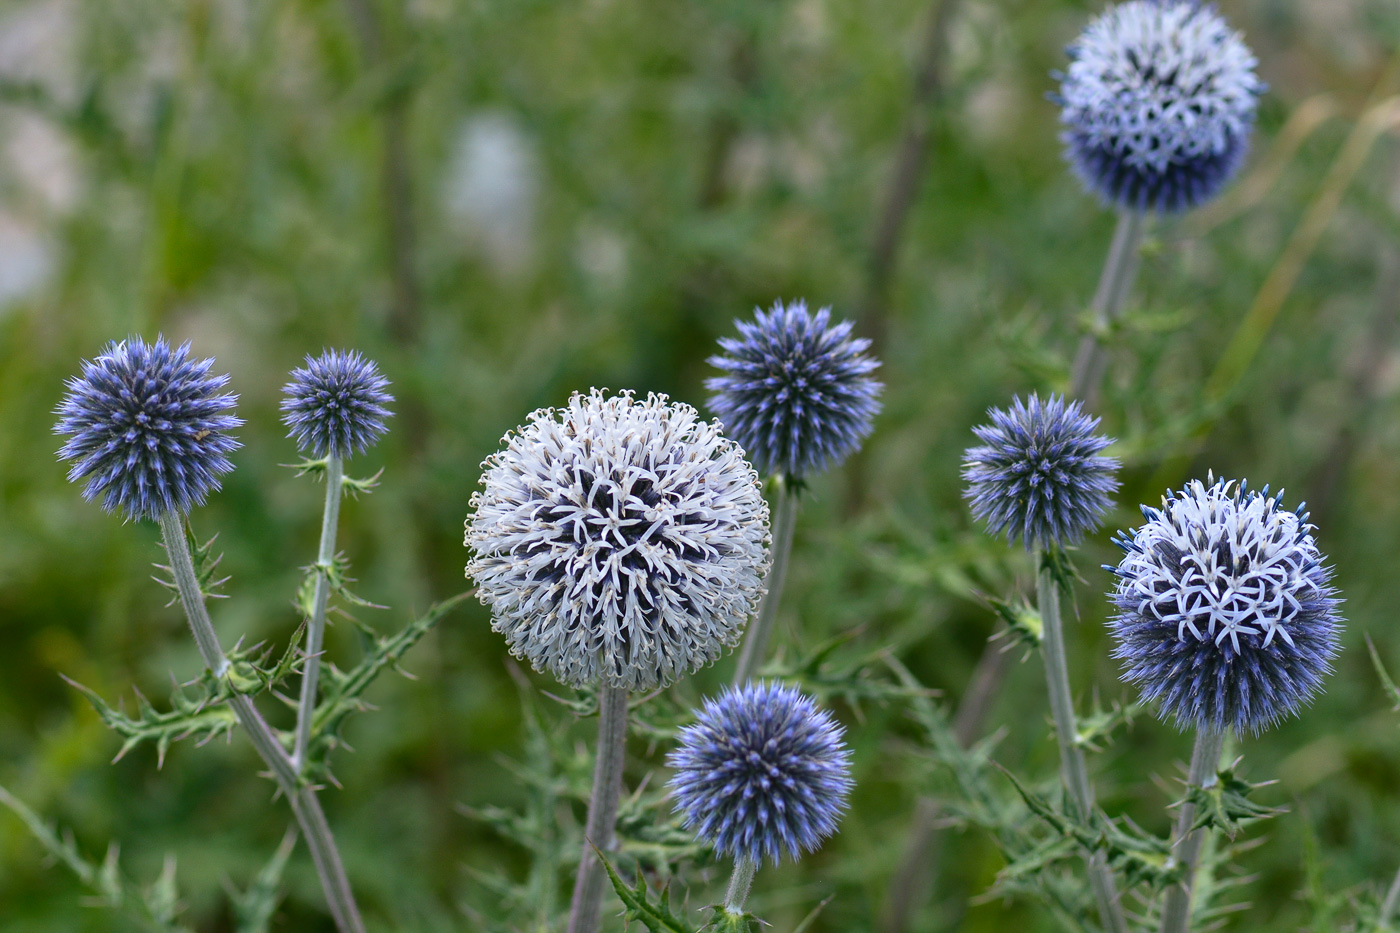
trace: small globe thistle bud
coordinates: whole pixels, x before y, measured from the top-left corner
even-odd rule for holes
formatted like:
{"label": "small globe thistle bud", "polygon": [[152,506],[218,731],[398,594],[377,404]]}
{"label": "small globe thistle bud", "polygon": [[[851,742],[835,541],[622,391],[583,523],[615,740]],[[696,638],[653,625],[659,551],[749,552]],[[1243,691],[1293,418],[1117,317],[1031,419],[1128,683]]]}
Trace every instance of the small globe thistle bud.
{"label": "small globe thistle bud", "polygon": [[1245,485],[1219,480],[1207,486],[1196,480],[1163,502],[1162,509],[1142,508],[1147,521],[1132,533],[1115,539],[1126,555],[1113,571],[1118,579],[1112,597],[1119,612],[1109,625],[1116,644],[1114,656],[1124,662],[1123,680],[1138,685],[1145,701],[1154,702],[1181,726],[1256,733],[1299,711],[1318,691],[1339,648],[1338,600],[1305,514],[1296,514],[1279,506],[1281,495],[1246,491]]}
{"label": "small globe thistle bud", "polygon": [[641,401],[626,393],[609,397],[595,390],[572,396],[565,408],[536,410],[525,425],[503,439],[506,447],[483,462],[482,490],[474,495],[464,543],[476,553],[467,571],[513,652],[572,687],[601,683],[631,691],[655,688],[718,658],[725,647],[732,647],[759,599],[768,563],[768,511],[754,472],[716,424],[701,421],[695,409],[654,394]]}
{"label": "small globe thistle bud", "polygon": [[871,341],[852,337],[850,320],[830,326],[830,308],[811,315],[802,300],[785,305],[778,301],[768,314],[759,309],[753,322],[736,321],[741,338],[720,338],[719,344],[728,355],[714,355],[709,362],[727,374],[707,380],[706,385],[713,393],[708,406],[723,420],[727,433],[743,447],[761,474],[781,473],[795,480],[842,462],[872,431],[872,419],[880,411],[879,395],[883,385],[869,375],[881,364],[864,353]]}
{"label": "small globe thistle bud", "polygon": [[290,381],[283,390],[288,397],[281,404],[284,420],[300,451],[316,457],[335,456],[342,459],[368,449],[388,430],[384,420],[392,414],[385,406],[394,399],[384,391],[389,383],[374,363],[355,351],[325,350],[319,358],[306,357],[306,367],[293,370]]}
{"label": "small globe thistle bud", "polygon": [[66,381],[67,394],[55,411],[60,417],[53,431],[71,437],[58,452],[59,459],[74,461],[68,476],[71,482],[86,481],[83,494],[88,501],[101,497],[102,507],[110,512],[121,508],[130,519],[153,518],[170,511],[185,513],[220,487],[219,477],[233,469],[227,455],[242,445],[226,432],[244,423],[233,414],[237,395],[220,393],[230,377],[209,375],[213,359],[191,360],[189,343],[173,348],[159,335],[152,345],[137,336],[111,343],[95,360],[83,362],[83,375]]}
{"label": "small globe thistle bud", "polygon": [[668,765],[677,771],[670,784],[685,825],[721,854],[761,863],[765,855],[776,864],[784,851],[793,859],[816,848],[835,831],[853,783],[849,775],[850,758],[841,726],[797,689],[773,683],[750,682],[706,702],[695,724],[680,731],[680,746],[668,756]]}
{"label": "small globe thistle bud", "polygon": [[1088,189],[1121,208],[1179,212],[1212,199],[1239,168],[1247,149],[1258,97],[1266,87],[1254,74],[1256,58],[1212,6],[1189,0],[1131,0],[1110,8],[1093,20],[1067,51],[1072,60],[1055,100],[1063,106],[1061,117],[1067,159]]}
{"label": "small globe thistle bud", "polygon": [[1110,503],[1110,495],[1118,488],[1116,459],[1097,454],[1114,441],[1094,432],[1100,420],[1083,414],[1078,401],[1067,405],[1056,395],[1043,402],[1033,393],[1027,403],[1016,397],[1010,410],[988,409],[993,423],[972,429],[985,446],[969,447],[964,456],[965,495],[975,518],[986,522],[990,534],[1005,532],[1009,543],[1019,536],[1027,548],[1071,544],[1097,528]]}

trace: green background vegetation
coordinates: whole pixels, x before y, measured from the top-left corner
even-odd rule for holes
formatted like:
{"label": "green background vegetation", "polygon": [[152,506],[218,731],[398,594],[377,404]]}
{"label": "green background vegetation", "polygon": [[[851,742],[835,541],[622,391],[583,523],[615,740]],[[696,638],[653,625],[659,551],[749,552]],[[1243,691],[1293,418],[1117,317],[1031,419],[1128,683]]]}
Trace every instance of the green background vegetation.
{"label": "green background vegetation", "polygon": [[[231,930],[225,882],[247,885],[290,822],[245,741],[173,748],[160,771],[148,747],[109,765],[119,745],[60,672],[131,708],[133,687],[160,701],[199,664],[182,617],[150,579],[158,533],[83,502],[54,457],[53,408],[79,363],[130,332],[189,341],[231,376],[247,424],[225,489],[192,517],[200,535],[219,534],[230,597],[212,607],[222,636],[284,645],[297,622],[290,600],[318,535],[321,490],[280,466],[296,458],[276,411],[287,371],[324,347],[356,347],[380,362],[398,399],[391,435],[349,469],[385,472],[381,489],[344,507],[340,536],[365,596],[392,609],[357,614],[385,631],[464,586],[462,528],[482,460],[529,411],[591,386],[661,392],[701,406],[713,342],[754,307],[797,296],[857,319],[884,362],[885,410],[863,455],[814,484],[798,530],[777,645],[854,633],[842,652],[890,651],[954,705],[996,621],[974,594],[1030,592],[1029,560],[974,528],[960,497],[959,459],[985,409],[1025,390],[1062,388],[1114,222],[1062,166],[1050,73],[1098,3],[952,0],[932,96],[910,106],[932,12],[927,0],[730,0],[665,2],[504,0],[33,0],[0,4],[0,625],[0,783],[74,834],[91,858],[118,840],[127,872],[149,880],[173,854],[191,927]],[[1290,809],[1236,867],[1254,878],[1230,930],[1331,928],[1313,892],[1348,899],[1385,886],[1400,864],[1400,729],[1366,657],[1364,634],[1400,666],[1400,575],[1400,145],[1394,132],[1358,136],[1359,120],[1399,90],[1400,9],[1390,0],[1225,0],[1269,84],[1248,169],[1216,208],[1155,224],[1099,409],[1126,465],[1120,508],[1082,552],[1070,672],[1080,698],[1124,699],[1103,629],[1111,530],[1136,523],[1136,506],[1209,469],[1307,499],[1346,601],[1345,651],[1325,695],[1299,719],[1238,745],[1251,779],[1278,778],[1259,798]],[[476,604],[450,618],[370,695],[380,711],[353,720],[325,803],[372,929],[502,929],[517,921],[485,876],[525,877],[527,855],[463,808],[522,805],[527,792],[505,761],[526,757],[521,691],[503,643]],[[928,766],[902,704],[836,705],[856,751],[857,793],[839,836],[802,865],[761,872],[751,906],[784,931],[833,893],[814,930],[873,930]],[[0,812],[0,930],[127,930],[123,917],[84,904],[85,890]],[[1092,764],[1105,808],[1165,834],[1188,737],[1144,715]],[[953,828],[945,836],[937,891],[915,929],[1052,929],[1034,901],[977,897],[1003,864],[983,833]],[[1006,732],[994,756],[1021,773],[1054,774],[1040,664],[1016,664],[989,724]],[[873,249],[901,140],[912,126],[930,134],[886,282]],[[313,871],[299,847],[275,930],[330,930]],[[529,702],[579,750],[564,767],[585,774],[592,727],[539,694],[558,685],[529,673]],[[1283,287],[1257,351],[1232,341],[1270,276]],[[723,869],[688,871],[692,908],[719,898]],[[356,631],[343,621],[328,634],[331,659],[355,661]],[[660,763],[664,749],[635,742],[629,784]],[[726,681],[729,659],[680,688],[694,699]],[[1350,139],[1356,173],[1332,176]],[[1288,248],[1311,221],[1322,236]]]}

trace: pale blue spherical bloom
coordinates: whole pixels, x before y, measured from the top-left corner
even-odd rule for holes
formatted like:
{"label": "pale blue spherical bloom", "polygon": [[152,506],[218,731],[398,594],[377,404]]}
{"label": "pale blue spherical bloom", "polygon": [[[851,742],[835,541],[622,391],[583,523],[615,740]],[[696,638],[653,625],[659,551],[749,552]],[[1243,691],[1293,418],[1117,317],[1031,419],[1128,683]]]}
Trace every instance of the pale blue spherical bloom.
{"label": "pale blue spherical bloom", "polygon": [[1182,726],[1256,733],[1297,712],[1317,694],[1339,648],[1339,603],[1305,513],[1290,512],[1280,505],[1281,496],[1247,490],[1244,484],[1219,480],[1207,485],[1196,480],[1164,500],[1161,509],[1142,507],[1146,522],[1130,534],[1120,533],[1116,541],[1126,554],[1117,567],[1106,567],[1118,576],[1112,597],[1119,612],[1109,625],[1116,644],[1114,656],[1124,662],[1123,680],[1138,686],[1144,699]]}
{"label": "pale blue spherical bloom", "polygon": [[709,362],[726,373],[705,382],[713,393],[708,406],[722,419],[727,433],[741,445],[761,474],[781,473],[795,480],[835,465],[855,451],[872,430],[872,419],[880,411],[879,394],[883,386],[870,375],[881,363],[865,354],[871,341],[851,336],[853,322],[830,323],[830,308],[810,315],[804,302],[776,303],[770,312],[757,311],[753,322],[736,321],[741,337],[718,340],[726,355],[711,356]]}
{"label": "pale blue spherical bloom", "polygon": [[237,396],[221,392],[228,382],[228,375],[210,376],[213,359],[191,360],[188,343],[173,348],[159,335],[152,345],[135,336],[110,344],[95,360],[83,362],[83,375],[67,380],[67,394],[55,411],[60,417],[53,432],[71,436],[59,451],[60,459],[74,461],[68,475],[71,482],[85,481],[84,498],[99,499],[106,511],[122,510],[129,518],[154,518],[166,512],[186,513],[220,486],[220,476],[234,468],[227,455],[242,445],[227,432],[244,422],[233,414]]}
{"label": "pale blue spherical bloom", "polygon": [[750,682],[741,688],[732,688],[706,702],[695,723],[681,730],[679,747],[668,756],[668,765],[677,772],[669,783],[685,825],[722,855],[761,863],[765,857],[776,863],[784,853],[793,858],[815,849],[835,831],[853,783],[850,777],[850,753],[843,741],[844,732],[835,720],[796,688],[765,682]]}
{"label": "pale blue spherical bloom", "polygon": [[1254,73],[1256,58],[1212,6],[1189,0],[1131,0],[1111,7],[1093,21],[1067,50],[1072,61],[1054,98],[1062,105],[1063,139],[1069,161],[1088,189],[1122,208],[1176,212],[1212,199],[1240,167],[1247,149],[1258,97],[1266,88]]}
{"label": "pale blue spherical bloom", "polygon": [[295,369],[283,391],[288,397],[281,402],[283,418],[300,450],[316,457],[331,455],[343,458],[362,452],[375,443],[387,430],[385,419],[392,415],[386,406],[394,398],[385,391],[389,383],[374,363],[355,351],[326,350],[317,358],[306,356],[306,367]]}
{"label": "pale blue spherical bloom", "polygon": [[768,563],[768,511],[754,470],[715,423],[702,421],[694,408],[654,394],[643,399],[594,391],[572,396],[564,408],[534,411],[525,425],[504,437],[505,448],[483,462],[482,489],[473,496],[464,540],[475,556],[466,569],[514,654],[572,686],[604,684],[636,691],[656,688],[713,661],[736,642],[762,594]]}
{"label": "pale blue spherical bloom", "polygon": [[965,452],[963,476],[968,485],[964,493],[976,518],[986,523],[990,534],[1006,533],[1009,542],[1021,537],[1026,548],[1073,544],[1099,525],[1117,486],[1117,459],[1098,455],[1113,439],[1094,433],[1100,420],[1084,414],[1078,402],[1068,404],[1054,395],[1044,402],[1034,393],[1026,402],[1017,397],[1009,410],[989,409],[992,423],[972,429],[984,445],[970,448]]}

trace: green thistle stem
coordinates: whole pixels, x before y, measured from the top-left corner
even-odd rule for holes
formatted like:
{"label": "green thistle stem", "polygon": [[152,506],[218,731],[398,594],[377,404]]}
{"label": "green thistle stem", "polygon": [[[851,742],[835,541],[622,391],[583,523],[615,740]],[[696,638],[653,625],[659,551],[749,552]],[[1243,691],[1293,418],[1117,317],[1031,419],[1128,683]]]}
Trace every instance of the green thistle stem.
{"label": "green thistle stem", "polygon": [[[1037,600],[1042,622],[1041,654],[1045,665],[1047,686],[1061,759],[1061,773],[1068,797],[1081,820],[1089,822],[1095,811],[1095,800],[1083,752],[1077,743],[1077,725],[1068,678],[1063,627],[1060,612],[1060,592],[1054,573],[1047,567],[1044,552],[1038,552]],[[1091,882],[1105,929],[1114,933],[1127,933],[1127,925],[1113,875],[1102,852],[1086,853]]]}
{"label": "green thistle stem", "polygon": [[[1191,830],[1196,817],[1194,805],[1183,803],[1180,808],[1174,834],[1174,849],[1173,858],[1182,868],[1182,882],[1167,891],[1162,914],[1160,933],[1185,933],[1189,928],[1193,888],[1198,858],[1208,832],[1205,828]],[[1224,730],[1198,729],[1187,780],[1189,785],[1206,788],[1215,784],[1225,737]]]}
{"label": "green thistle stem", "polygon": [[1108,360],[1098,334],[1118,318],[1129,294],[1138,269],[1142,241],[1146,226],[1146,215],[1144,211],[1122,210],[1120,214],[1106,262],[1090,306],[1095,329],[1082,338],[1077,352],[1071,377],[1069,396],[1091,403],[1103,376]]}
{"label": "green thistle stem", "polygon": [[292,765],[300,774],[306,767],[311,728],[317,701],[317,688],[332,570],[335,556],[335,544],[343,483],[343,465],[340,457],[332,453],[326,459],[326,491],[320,542],[316,567],[317,571],[312,614],[307,626],[305,660],[297,718]]}
{"label": "green thistle stem", "polygon": [[[364,933],[364,927],[330,828],[313,790],[299,783],[297,772],[281,742],[257,709],[251,697],[239,693],[230,699],[230,705],[258,753],[270,770],[281,792],[288,798],[312,855],[332,917],[340,933]],[[182,515],[168,510],[158,518],[180,599],[205,664],[220,677],[229,669],[229,662],[220,645],[205,604],[186,539]]]}
{"label": "green thistle stem", "polygon": [[725,911],[731,914],[740,915],[744,914],[744,906],[749,894],[757,866],[754,860],[742,855],[735,859],[734,869],[728,887],[724,907]]}
{"label": "green thistle stem", "polygon": [[786,477],[779,475],[776,479],[776,506],[772,529],[772,537],[774,542],[772,563],[767,580],[767,589],[761,601],[757,616],[747,632],[734,675],[733,684],[740,687],[754,676],[763,661],[776,619],[781,593],[785,580],[794,534],[798,505],[797,491]]}
{"label": "green thistle stem", "polygon": [[1377,930],[1388,930],[1390,921],[1400,903],[1400,872],[1397,873],[1388,890],[1380,911],[1377,921]]}
{"label": "green thistle stem", "polygon": [[625,688],[601,685],[599,689],[599,728],[593,787],[589,807],[582,853],[571,905],[568,933],[596,933],[599,929],[605,876],[598,853],[606,853],[614,847],[614,832],[621,794],[627,722],[628,693]]}

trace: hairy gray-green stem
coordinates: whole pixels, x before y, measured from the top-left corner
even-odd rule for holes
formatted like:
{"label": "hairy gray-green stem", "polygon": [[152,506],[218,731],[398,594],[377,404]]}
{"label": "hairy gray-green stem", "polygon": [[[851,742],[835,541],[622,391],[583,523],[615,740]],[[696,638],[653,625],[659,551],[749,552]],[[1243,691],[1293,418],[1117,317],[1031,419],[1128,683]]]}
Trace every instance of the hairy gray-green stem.
{"label": "hairy gray-green stem", "polygon": [[1400,904],[1400,872],[1397,873],[1388,890],[1380,911],[1377,921],[1377,929],[1387,929],[1391,918]]}
{"label": "hairy gray-green stem", "polygon": [[333,453],[326,458],[325,478],[326,492],[320,542],[316,566],[316,577],[312,615],[308,622],[306,637],[306,651],[292,760],[293,766],[299,772],[305,770],[312,723],[317,701],[317,686],[330,586],[330,579],[335,557],[335,543],[342,490],[343,466],[340,457]]}
{"label": "hairy gray-green stem", "polygon": [[[1063,628],[1060,612],[1060,593],[1054,574],[1044,563],[1044,555],[1038,551],[1037,600],[1042,622],[1041,652],[1045,665],[1047,686],[1060,754],[1062,779],[1080,819],[1087,822],[1092,819],[1095,808],[1094,795],[1082,749],[1077,744],[1077,725],[1068,678]],[[1112,872],[1102,852],[1086,852],[1091,882],[1105,929],[1114,933],[1126,933],[1127,925]]]}
{"label": "hairy gray-green stem", "polygon": [[745,637],[733,680],[735,686],[741,686],[753,677],[762,663],[775,622],[793,540],[798,504],[798,493],[786,477],[779,476],[776,485],[777,502],[772,527],[773,551],[771,568],[766,582],[767,586],[756,617]]}
{"label": "hairy gray-green stem", "polygon": [[[1189,927],[1193,889],[1198,856],[1209,830],[1205,828],[1191,830],[1196,816],[1194,804],[1183,803],[1180,808],[1173,838],[1174,853],[1172,857],[1182,868],[1183,881],[1166,892],[1160,928],[1161,933],[1185,933]],[[1217,771],[1225,737],[1224,730],[1198,729],[1187,779],[1188,785],[1206,788],[1211,786],[1217,781]]]}
{"label": "hairy gray-green stem", "polygon": [[741,855],[736,857],[734,867],[728,887],[724,905],[725,910],[732,914],[741,915],[744,911],[744,906],[750,891],[754,875],[757,868],[757,862],[745,856]]}
{"label": "hairy gray-green stem", "polygon": [[599,685],[599,728],[593,787],[590,800],[580,865],[572,897],[568,933],[598,933],[605,877],[598,852],[607,853],[614,846],[614,831],[621,793],[627,723],[628,694],[625,688]]}
{"label": "hairy gray-green stem", "polygon": [[[258,753],[269,768],[281,792],[288,798],[312,855],[332,916],[340,933],[364,933],[364,927],[329,826],[313,790],[300,784],[297,773],[286,751],[249,696],[237,693],[230,700],[230,705]],[[186,539],[182,516],[169,510],[158,517],[180,599],[205,664],[220,677],[228,671],[229,662],[221,647],[206,608]]]}
{"label": "hairy gray-green stem", "polygon": [[1092,402],[1103,376],[1107,361],[1105,352],[1098,335],[1120,315],[1137,273],[1141,245],[1146,225],[1145,211],[1123,210],[1120,214],[1106,262],[1090,306],[1094,330],[1083,337],[1078,348],[1071,377],[1069,397],[1082,400],[1086,405]]}

